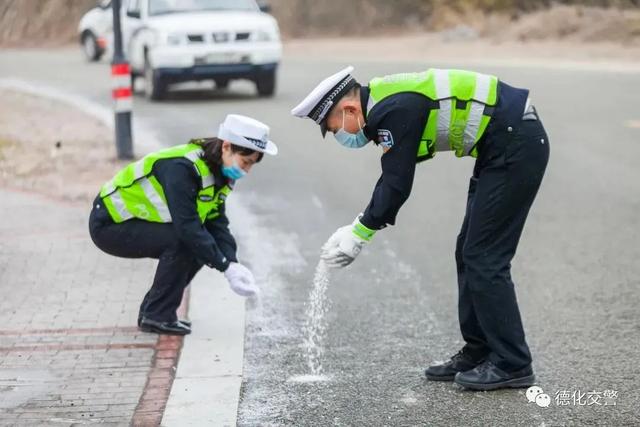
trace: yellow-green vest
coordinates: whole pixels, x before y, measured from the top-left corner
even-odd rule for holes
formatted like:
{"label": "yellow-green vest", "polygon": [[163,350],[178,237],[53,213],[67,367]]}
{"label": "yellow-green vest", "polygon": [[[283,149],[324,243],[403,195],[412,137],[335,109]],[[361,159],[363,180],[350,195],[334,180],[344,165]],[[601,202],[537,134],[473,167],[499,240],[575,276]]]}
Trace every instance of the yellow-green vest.
{"label": "yellow-green vest", "polygon": [[228,184],[216,190],[214,183],[214,177],[205,162],[200,158],[204,150],[197,144],[189,143],[154,152],[120,170],[115,176],[102,187],[100,194],[109,213],[114,222],[119,223],[132,218],[136,218],[152,222],[165,223],[170,223],[172,220],[162,186],[153,174],[153,167],[156,161],[163,159],[178,158],[185,158],[191,161],[201,180],[201,187],[196,200],[198,213],[202,222],[208,219],[213,219],[218,216],[220,208],[232,190]]}
{"label": "yellow-green vest", "polygon": [[488,112],[497,102],[497,91],[498,81],[497,77],[469,71],[430,69],[425,72],[396,74],[372,79],[369,84],[370,94],[369,109],[388,96],[402,92],[417,92],[439,103],[439,107],[431,110],[424,128],[417,156],[421,160],[433,157],[437,151],[453,150],[457,157],[469,155],[477,157],[476,144],[484,133],[491,118]]}

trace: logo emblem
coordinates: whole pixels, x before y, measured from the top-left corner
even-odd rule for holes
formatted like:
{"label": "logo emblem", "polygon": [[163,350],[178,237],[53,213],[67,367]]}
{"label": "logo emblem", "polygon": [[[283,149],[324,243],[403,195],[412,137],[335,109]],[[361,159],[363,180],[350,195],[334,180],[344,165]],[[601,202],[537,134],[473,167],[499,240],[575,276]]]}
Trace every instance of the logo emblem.
{"label": "logo emblem", "polygon": [[137,214],[136,216],[141,219],[147,219],[150,217],[150,213],[145,205],[141,203],[142,204],[139,204],[135,205],[135,207]]}
{"label": "logo emblem", "polygon": [[392,134],[389,130],[385,129],[378,129],[377,134],[378,132],[378,143],[383,146],[382,147],[387,149],[391,148],[394,144],[394,142]]}
{"label": "logo emblem", "polygon": [[533,386],[528,388],[525,394],[527,399],[529,403],[536,403],[540,407],[547,408],[550,404],[551,400],[550,396],[544,393],[541,387],[537,386]]}

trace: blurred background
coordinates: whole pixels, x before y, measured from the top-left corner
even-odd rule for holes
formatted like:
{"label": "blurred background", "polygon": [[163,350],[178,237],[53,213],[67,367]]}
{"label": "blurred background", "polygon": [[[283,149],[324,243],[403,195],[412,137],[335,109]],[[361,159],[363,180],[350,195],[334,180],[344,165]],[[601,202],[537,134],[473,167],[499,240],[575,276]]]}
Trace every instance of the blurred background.
{"label": "blurred background", "polygon": [[[354,0],[347,2],[339,0],[269,0],[270,11],[278,20],[283,38],[352,35],[359,35],[449,31],[452,38],[468,38],[485,37],[497,40],[533,40],[563,38],[588,41],[613,41],[630,44],[640,40],[640,0],[561,0],[557,1],[505,0]],[[97,0],[0,0],[0,46],[60,45],[76,41],[76,24],[86,12],[96,6]]]}

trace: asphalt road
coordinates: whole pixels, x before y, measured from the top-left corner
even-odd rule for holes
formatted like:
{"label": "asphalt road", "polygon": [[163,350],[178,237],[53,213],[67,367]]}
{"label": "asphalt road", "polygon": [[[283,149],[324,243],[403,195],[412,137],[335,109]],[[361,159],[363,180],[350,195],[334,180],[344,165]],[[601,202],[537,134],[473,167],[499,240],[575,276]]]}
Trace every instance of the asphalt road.
{"label": "asphalt road", "polygon": [[[282,153],[275,158],[266,158],[237,188],[230,216],[242,247],[240,255],[254,269],[264,288],[262,301],[248,308],[245,353],[245,370],[238,425],[510,425],[640,425],[640,310],[640,167],[640,130],[628,123],[640,119],[637,103],[640,74],[558,69],[480,66],[473,69],[496,74],[513,85],[528,87],[551,139],[551,159],[538,198],[532,210],[512,269],[539,385],[553,400],[547,409],[527,402],[524,391],[467,392],[449,383],[426,382],[422,370],[432,361],[445,359],[462,347],[457,321],[457,290],[453,252],[464,209],[473,160],[440,155],[418,167],[412,196],[399,213],[397,226],[383,230],[350,268],[332,275],[328,291],[330,301],[322,362],[327,382],[293,382],[290,378],[309,373],[302,345],[305,309],[321,244],[338,227],[348,223],[366,206],[379,172],[380,150],[371,145],[361,150],[344,150],[330,137],[323,141],[315,124],[290,117],[289,111],[318,80],[348,64],[310,58],[286,58],[280,71],[278,93],[274,99],[256,99],[251,84],[232,84],[227,92],[182,90],[161,104],[136,98],[134,118],[145,121],[167,145],[183,143],[192,136],[211,135],[226,113],[249,114],[269,124]],[[109,105],[108,65],[83,63],[76,50],[0,52],[0,77],[12,76],[52,85]],[[352,60],[359,81],[387,73],[421,70],[431,66],[466,68],[464,63],[388,63],[359,58]],[[594,396],[607,390],[617,391],[616,406],[591,403],[581,394]],[[556,393],[565,391],[577,399],[564,406],[556,405]]]}

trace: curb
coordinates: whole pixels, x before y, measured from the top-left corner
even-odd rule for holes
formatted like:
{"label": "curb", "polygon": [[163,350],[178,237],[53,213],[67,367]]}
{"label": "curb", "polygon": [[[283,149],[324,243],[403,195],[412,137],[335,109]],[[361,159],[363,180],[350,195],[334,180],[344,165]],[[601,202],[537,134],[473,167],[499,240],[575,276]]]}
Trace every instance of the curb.
{"label": "curb", "polygon": [[193,321],[193,332],[185,337],[179,363],[162,421],[162,426],[235,426],[240,395],[243,365],[245,300],[230,291],[222,275],[214,270],[202,270],[193,280],[190,286],[189,318]]}

